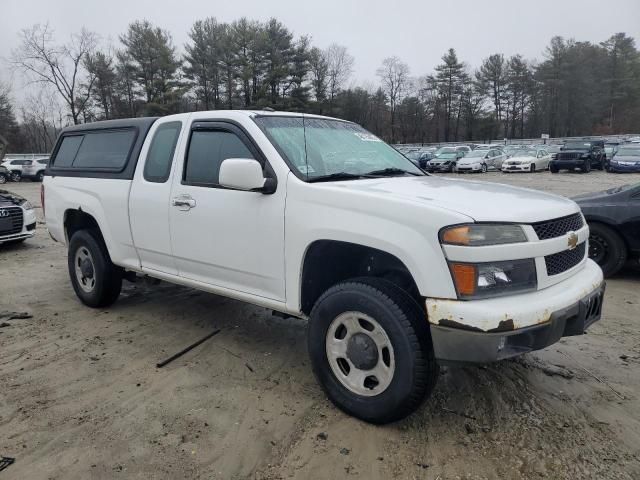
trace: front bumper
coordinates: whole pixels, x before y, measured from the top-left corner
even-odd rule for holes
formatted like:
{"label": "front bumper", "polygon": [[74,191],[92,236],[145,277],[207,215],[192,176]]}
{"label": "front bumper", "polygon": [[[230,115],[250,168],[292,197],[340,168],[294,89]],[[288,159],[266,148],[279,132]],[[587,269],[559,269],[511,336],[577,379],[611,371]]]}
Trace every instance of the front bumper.
{"label": "front bumper", "polygon": [[611,162],[609,165],[609,171],[612,172],[616,173],[625,172],[631,172],[633,173],[640,172],[640,166],[639,164],[631,165],[625,165]]}
{"label": "front bumper", "polygon": [[600,268],[589,259],[584,268],[572,277],[553,286],[534,292],[485,300],[463,301],[427,299],[426,303],[435,355],[441,364],[473,363],[488,363],[546,347],[556,342],[563,336],[580,335],[593,323],[600,319],[605,285]]}
{"label": "front bumper", "polygon": [[506,164],[502,166],[501,170],[504,172],[512,172],[525,171],[529,172],[531,169],[530,164]]}
{"label": "front bumper", "polygon": [[430,173],[447,172],[448,172],[452,171],[453,167],[451,164],[438,164],[436,165],[427,165],[426,171]]}
{"label": "front bumper", "polygon": [[479,172],[483,171],[481,165],[458,165],[456,170],[460,173],[469,172]]}

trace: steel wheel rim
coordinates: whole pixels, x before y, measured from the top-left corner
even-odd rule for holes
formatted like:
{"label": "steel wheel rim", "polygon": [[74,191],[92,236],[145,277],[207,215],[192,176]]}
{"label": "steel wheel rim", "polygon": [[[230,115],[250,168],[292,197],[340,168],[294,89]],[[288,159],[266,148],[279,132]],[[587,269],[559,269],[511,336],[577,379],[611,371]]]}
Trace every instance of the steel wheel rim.
{"label": "steel wheel rim", "polygon": [[0,184],[5,184],[6,182],[7,181],[5,176],[4,175],[0,175]]}
{"label": "steel wheel rim", "polygon": [[[350,391],[361,396],[375,396],[384,392],[392,382],[395,371],[395,357],[393,347],[387,333],[377,321],[370,316],[361,312],[349,311],[341,314],[332,321],[328,329],[325,341],[325,349],[327,358],[334,375],[341,384]],[[353,346],[363,340],[365,336],[369,338],[367,345],[375,346],[377,354],[377,360],[371,368],[357,368],[352,357],[359,351]]]}
{"label": "steel wheel rim", "polygon": [[[78,284],[82,290],[88,293],[91,293],[95,287],[95,268],[92,256],[90,252],[86,247],[82,246],[76,252],[74,258],[74,264],[76,277]],[[90,264],[91,273],[87,272],[88,266]]]}

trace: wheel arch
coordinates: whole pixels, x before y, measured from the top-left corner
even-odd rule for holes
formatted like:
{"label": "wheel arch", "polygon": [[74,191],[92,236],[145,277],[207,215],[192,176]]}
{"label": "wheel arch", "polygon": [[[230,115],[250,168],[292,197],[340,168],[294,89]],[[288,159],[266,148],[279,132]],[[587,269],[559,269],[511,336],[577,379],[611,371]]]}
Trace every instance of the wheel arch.
{"label": "wheel arch", "polygon": [[384,278],[405,291],[420,304],[420,293],[415,279],[411,272],[404,262],[396,256],[388,252],[369,246],[356,243],[327,239],[313,241],[307,248],[302,261],[299,288],[300,310],[308,316],[313,306],[322,293],[332,286],[340,282],[351,278],[362,277]]}

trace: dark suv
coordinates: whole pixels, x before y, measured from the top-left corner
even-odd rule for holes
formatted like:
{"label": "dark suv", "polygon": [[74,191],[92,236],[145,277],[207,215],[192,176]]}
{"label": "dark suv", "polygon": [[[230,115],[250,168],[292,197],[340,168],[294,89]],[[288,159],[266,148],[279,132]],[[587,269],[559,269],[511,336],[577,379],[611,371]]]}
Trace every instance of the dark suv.
{"label": "dark suv", "polygon": [[605,162],[604,141],[600,140],[585,140],[581,141],[571,141],[564,144],[561,151],[557,153],[556,158],[550,161],[549,168],[552,173],[556,173],[561,169],[572,170],[578,168],[583,172],[587,173],[593,168],[603,170]]}

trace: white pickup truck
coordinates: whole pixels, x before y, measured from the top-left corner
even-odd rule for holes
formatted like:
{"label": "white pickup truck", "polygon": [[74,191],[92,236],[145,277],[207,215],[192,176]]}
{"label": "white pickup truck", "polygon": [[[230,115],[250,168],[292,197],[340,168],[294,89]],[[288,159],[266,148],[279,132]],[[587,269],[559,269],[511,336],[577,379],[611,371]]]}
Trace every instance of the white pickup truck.
{"label": "white pickup truck", "polygon": [[140,274],[238,299],[288,315],[308,319],[308,349],[314,373],[331,400],[346,412],[373,423],[395,421],[412,412],[435,385],[440,364],[491,362],[545,347],[566,336],[582,334],[601,314],[604,286],[601,269],[587,257],[588,228],[577,204],[565,198],[509,186],[429,176],[388,145],[356,124],[326,117],[265,111],[211,111],[80,125],[65,129],[57,141],[42,187],[47,228],[54,240],[68,244],[68,270],[76,295],[89,307],[103,307],[117,300],[123,279]]}

